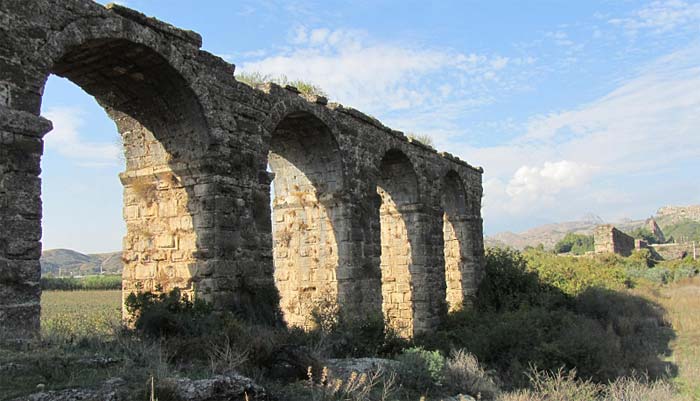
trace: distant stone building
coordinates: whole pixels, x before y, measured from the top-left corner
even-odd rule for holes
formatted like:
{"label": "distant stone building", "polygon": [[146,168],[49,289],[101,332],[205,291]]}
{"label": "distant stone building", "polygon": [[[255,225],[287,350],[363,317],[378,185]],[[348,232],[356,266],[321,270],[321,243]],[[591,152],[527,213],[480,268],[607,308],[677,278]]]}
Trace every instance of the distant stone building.
{"label": "distant stone building", "polygon": [[[675,260],[690,257],[697,258],[697,247],[695,242],[664,244],[650,244],[646,241],[641,239],[636,239],[619,230],[612,225],[608,224],[597,227],[594,232],[594,253],[598,254],[603,253],[613,253],[628,257],[635,250],[646,249],[650,250],[653,258],[659,260]],[[665,236],[653,218],[650,218],[645,225],[659,242],[665,241]]]}
{"label": "distant stone building", "polygon": [[614,227],[613,225],[608,224],[597,227],[594,232],[594,251],[596,254],[603,253],[613,253],[625,256],[629,256],[635,248],[635,239]]}
{"label": "distant stone building", "polygon": [[657,256],[664,260],[675,260],[690,257],[697,258],[697,246],[695,242],[691,242],[666,244],[655,244],[650,247]]}

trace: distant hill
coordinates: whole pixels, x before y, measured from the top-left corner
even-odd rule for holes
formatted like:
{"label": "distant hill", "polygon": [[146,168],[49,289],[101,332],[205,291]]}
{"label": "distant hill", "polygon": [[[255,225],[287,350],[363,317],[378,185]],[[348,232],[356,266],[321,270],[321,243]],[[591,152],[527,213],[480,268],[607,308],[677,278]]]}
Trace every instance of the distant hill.
{"label": "distant hill", "polygon": [[[506,232],[499,233],[485,238],[486,246],[508,246],[518,249],[522,249],[528,246],[534,247],[543,244],[546,249],[552,249],[557,242],[570,232],[591,235],[596,226],[607,223],[614,224],[618,229],[628,232],[643,226],[646,219],[633,220],[627,219],[611,222],[606,222],[596,215],[588,215],[578,221],[574,221],[549,224],[536,227],[520,233]],[[692,205],[690,206],[667,206],[660,208],[653,217],[664,231],[671,226],[675,229],[677,224],[690,221],[700,222],[700,205]]]}
{"label": "distant hill", "polygon": [[42,274],[65,275],[83,275],[105,273],[121,273],[123,266],[121,258],[121,252],[106,253],[100,254],[83,254],[72,250],[64,249],[54,249],[43,251],[40,261]]}

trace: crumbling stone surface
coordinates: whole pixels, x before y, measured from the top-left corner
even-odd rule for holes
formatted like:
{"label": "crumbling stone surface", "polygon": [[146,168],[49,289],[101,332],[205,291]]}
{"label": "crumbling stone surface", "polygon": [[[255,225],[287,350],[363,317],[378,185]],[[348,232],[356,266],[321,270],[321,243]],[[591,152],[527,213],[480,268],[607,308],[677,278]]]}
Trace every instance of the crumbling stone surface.
{"label": "crumbling stone surface", "polygon": [[594,232],[594,253],[613,253],[625,256],[629,256],[635,248],[635,239],[614,227],[612,224],[598,226]]}
{"label": "crumbling stone surface", "polygon": [[[40,160],[45,136],[52,124],[40,116],[42,90],[49,74],[66,77],[93,96],[115,122],[123,142],[127,169],[119,176],[124,186],[124,296],[135,291],[165,291],[178,287],[189,297],[207,300],[220,310],[232,309],[258,320],[274,322],[282,318],[289,324],[309,328],[311,310],[326,298],[338,303],[342,312],[357,316],[383,313],[389,322],[407,336],[433,329],[447,310],[467,306],[483,271],[483,244],[481,206],[483,170],[409,139],[359,111],[316,97],[304,97],[294,89],[270,84],[254,89],[235,80],[234,66],[200,49],[202,37],[117,5],[104,7],[89,0],[8,0],[0,3],[0,230],[0,329],[36,333],[39,323],[41,228]],[[275,190],[270,211],[270,186]]]}
{"label": "crumbling stone surface", "polygon": [[650,249],[654,251],[662,260],[676,260],[691,257],[697,258],[700,253],[700,245],[695,242],[687,242],[683,243],[661,244],[654,244],[650,245]]}

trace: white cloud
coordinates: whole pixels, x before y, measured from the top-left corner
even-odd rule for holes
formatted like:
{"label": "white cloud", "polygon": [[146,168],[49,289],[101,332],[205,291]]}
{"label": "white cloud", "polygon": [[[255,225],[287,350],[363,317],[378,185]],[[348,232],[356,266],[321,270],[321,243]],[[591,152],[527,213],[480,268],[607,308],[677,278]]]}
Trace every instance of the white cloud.
{"label": "white cloud", "polygon": [[654,1],[634,13],[630,17],[608,19],[611,24],[623,27],[628,34],[634,35],[642,31],[649,31],[656,34],[668,32],[679,29],[685,29],[689,28],[697,30],[700,23],[700,3],[694,3],[678,0],[667,0],[665,1]]}
{"label": "white cloud", "polygon": [[511,62],[508,57],[496,55],[465,54],[449,50],[369,40],[365,32],[353,30],[297,27],[291,34],[289,40],[292,46],[275,55],[243,63],[240,70],[310,81],[322,87],[336,100],[371,113],[379,114],[386,111],[411,109],[440,104],[459,95],[462,102],[465,93],[470,93],[471,100],[488,98],[491,91],[511,83],[502,78]]}
{"label": "white cloud", "polygon": [[[700,182],[696,175],[677,169],[684,163],[698,163],[700,159],[700,48],[692,47],[665,56],[648,66],[636,77],[627,81],[601,98],[577,108],[534,117],[520,128],[522,133],[509,143],[479,148],[467,145],[452,146],[453,152],[466,160],[485,167],[485,220],[497,226],[513,216],[554,220],[572,218],[589,211],[602,215],[629,216],[632,210],[644,209],[649,214],[674,194],[646,190],[662,184],[670,186],[676,183]],[[572,215],[572,210],[582,211]]]}
{"label": "white cloud", "polygon": [[567,33],[563,31],[556,31],[554,32],[550,32],[546,33],[546,36],[554,41],[554,43],[560,46],[569,47],[573,46],[577,43],[570,39]]}
{"label": "white cloud", "polygon": [[594,169],[590,166],[566,160],[562,160],[557,162],[545,162],[541,167],[524,165],[517,170],[506,187],[506,193],[512,198],[522,197],[533,201],[555,195],[564,189],[573,188],[586,183]]}
{"label": "white cloud", "polygon": [[54,151],[64,156],[74,160],[79,164],[89,166],[98,166],[113,165],[119,162],[121,148],[115,143],[97,143],[84,141],[80,136],[80,132],[85,122],[84,113],[81,109],[73,107],[57,107],[47,110],[43,116],[52,121],[54,129],[45,136],[45,144],[48,151]]}
{"label": "white cloud", "polygon": [[[640,70],[605,95],[580,106],[539,115],[525,120],[505,119],[500,130],[509,141],[479,148],[469,135],[483,135],[480,128],[465,126],[464,121],[487,105],[495,103],[506,94],[526,90],[534,74],[547,66],[527,48],[518,56],[477,54],[423,46],[371,41],[363,31],[300,28],[290,35],[291,46],[274,55],[243,63],[242,70],[309,80],[321,86],[336,100],[382,117],[384,122],[395,128],[430,135],[439,149],[445,149],[478,166],[484,166],[484,214],[487,225],[507,227],[511,220],[534,221],[567,219],[589,212],[611,216],[630,215],[632,210],[652,210],[664,202],[662,194],[643,192],[630,181],[640,174],[659,174],[670,166],[690,160],[700,160],[700,57],[700,48],[694,47],[673,53]],[[569,59],[584,57],[584,44],[575,43],[565,31],[559,30],[547,35]],[[672,176],[664,183],[678,182]]]}

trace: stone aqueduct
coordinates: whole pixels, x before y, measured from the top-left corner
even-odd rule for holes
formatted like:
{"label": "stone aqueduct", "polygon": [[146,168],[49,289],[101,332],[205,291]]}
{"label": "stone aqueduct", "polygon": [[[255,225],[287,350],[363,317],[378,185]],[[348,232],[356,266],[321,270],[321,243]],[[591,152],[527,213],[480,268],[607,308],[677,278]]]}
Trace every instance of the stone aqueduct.
{"label": "stone aqueduct", "polygon": [[[351,314],[381,313],[407,336],[434,328],[448,308],[459,308],[469,300],[482,273],[481,169],[411,140],[361,112],[317,97],[304,97],[293,88],[268,85],[255,89],[234,80],[234,66],[201,49],[201,37],[120,6],[105,7],[88,0],[1,0],[0,13],[0,325],[6,331],[36,332],[39,325],[41,229],[40,163],[44,135],[51,130],[51,123],[40,116],[43,88],[50,73],[67,78],[93,96],[115,122],[124,144],[126,171],[120,175],[124,188],[124,292],[179,288],[222,309],[234,308],[259,320],[276,320],[281,310],[288,324],[307,326],[312,305],[322,299],[336,300],[343,312]],[[270,201],[270,186],[274,178],[274,199]]]}

